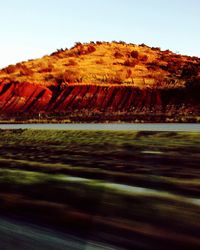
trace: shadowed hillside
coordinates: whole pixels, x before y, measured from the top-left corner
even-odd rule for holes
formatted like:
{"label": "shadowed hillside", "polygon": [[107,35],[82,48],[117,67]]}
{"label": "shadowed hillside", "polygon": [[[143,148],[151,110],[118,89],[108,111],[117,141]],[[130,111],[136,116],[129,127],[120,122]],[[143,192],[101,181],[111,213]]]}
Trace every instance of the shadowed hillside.
{"label": "shadowed hillside", "polygon": [[152,48],[143,44],[141,45],[127,44],[123,42],[114,42],[110,43],[104,42],[92,42],[88,44],[75,43],[77,44],[71,49],[60,50],[42,58],[19,63],[12,65],[0,70],[0,111],[2,119],[29,119],[38,118],[38,114],[45,120],[50,120],[53,118],[63,121],[148,121],[152,122],[175,121],[183,122],[188,121],[200,121],[200,58],[178,55],[168,50],[163,52],[158,48]]}

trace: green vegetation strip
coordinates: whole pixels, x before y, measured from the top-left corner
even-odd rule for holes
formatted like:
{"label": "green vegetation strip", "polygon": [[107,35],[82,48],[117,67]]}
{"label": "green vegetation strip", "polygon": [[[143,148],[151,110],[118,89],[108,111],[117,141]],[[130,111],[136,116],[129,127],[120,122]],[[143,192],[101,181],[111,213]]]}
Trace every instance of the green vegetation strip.
{"label": "green vegetation strip", "polygon": [[[0,182],[1,192],[19,194],[23,196],[23,200],[38,200],[52,202],[59,204],[64,204],[87,213],[97,213],[102,216],[112,216],[109,218],[120,218],[143,221],[146,220],[154,224],[160,223],[167,224],[169,220],[174,221],[175,225],[179,227],[180,221],[182,226],[187,225],[192,231],[200,229],[199,218],[199,205],[197,202],[200,200],[195,200],[185,197],[143,188],[133,187],[100,181],[74,177],[63,175],[54,175],[25,171],[1,169],[0,172]],[[185,212],[180,214],[180,209],[185,208]],[[195,220],[188,221],[193,215]],[[14,200],[15,206],[18,204],[18,200]],[[156,213],[156,217],[152,218],[153,213]],[[137,213],[137,218],[134,217]]]}
{"label": "green vegetation strip", "polygon": [[[59,174],[65,174],[77,177],[78,178],[86,178],[91,181],[95,179],[96,181],[101,180],[109,180],[112,182],[136,186],[156,189],[169,191],[174,193],[185,194],[189,195],[193,197],[200,197],[200,179],[182,179],[167,177],[148,175],[125,173],[104,170],[97,168],[93,168],[79,167],[62,164],[55,164],[36,162],[21,160],[16,160],[4,159],[0,158],[1,172],[5,168],[20,170],[24,170],[29,171],[33,174],[37,176],[43,173],[51,174],[52,178],[57,178],[56,176]],[[18,180],[21,181],[20,175]]]}

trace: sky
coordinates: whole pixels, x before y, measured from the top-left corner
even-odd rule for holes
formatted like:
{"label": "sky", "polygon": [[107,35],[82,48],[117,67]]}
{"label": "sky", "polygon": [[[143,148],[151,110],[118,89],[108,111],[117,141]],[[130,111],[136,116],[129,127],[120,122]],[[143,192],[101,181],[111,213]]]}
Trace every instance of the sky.
{"label": "sky", "polygon": [[194,56],[200,56],[200,0],[0,0],[0,68],[22,61],[41,57],[50,54],[60,48],[69,48],[73,46],[75,42],[106,41],[121,40],[130,43],[140,44],[143,43],[150,46],[159,47],[163,50],[169,49],[177,53]]}

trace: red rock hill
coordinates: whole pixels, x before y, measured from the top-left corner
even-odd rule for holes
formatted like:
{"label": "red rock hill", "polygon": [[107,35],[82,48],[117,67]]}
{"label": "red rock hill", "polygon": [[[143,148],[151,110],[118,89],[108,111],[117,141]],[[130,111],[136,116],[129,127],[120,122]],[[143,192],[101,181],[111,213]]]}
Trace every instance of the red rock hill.
{"label": "red rock hill", "polygon": [[196,57],[183,56],[175,54],[170,51],[162,51],[158,48],[151,48],[143,44],[138,46],[133,44],[128,44],[121,42],[106,43],[98,42],[96,43],[82,44],[78,43],[71,49],[60,50],[42,58],[12,65],[0,70],[0,113],[2,117],[15,118],[37,117],[39,113],[45,118],[54,117],[58,119],[68,119],[78,121],[103,121],[107,120],[144,121],[198,121],[200,114],[200,59]]}

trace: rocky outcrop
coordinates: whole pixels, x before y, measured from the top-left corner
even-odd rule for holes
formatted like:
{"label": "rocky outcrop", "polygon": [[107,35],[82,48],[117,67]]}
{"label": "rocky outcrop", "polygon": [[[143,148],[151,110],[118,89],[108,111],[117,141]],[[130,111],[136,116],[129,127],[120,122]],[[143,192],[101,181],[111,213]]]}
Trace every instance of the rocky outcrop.
{"label": "rocky outcrop", "polygon": [[2,83],[0,86],[0,114],[9,114],[14,117],[16,113],[25,114],[34,114],[43,113],[50,114],[55,113],[66,114],[75,113],[79,115],[83,115],[87,113],[99,114],[100,111],[102,117],[105,114],[116,114],[120,113],[135,114],[143,114],[144,116],[160,114],[164,115],[175,114],[184,114],[189,113],[198,115],[198,110],[200,110],[199,94],[193,95],[193,99],[189,90],[185,88],[173,89],[153,89],[149,88],[141,89],[131,86],[109,86],[81,85],[74,85],[66,86],[62,91],[57,88],[49,88],[28,83]]}
{"label": "rocky outcrop", "polygon": [[18,112],[29,112],[33,113],[37,112],[46,111],[47,106],[52,97],[52,93],[49,89],[42,86],[37,86],[33,84],[27,83],[1,83],[0,88],[0,110],[1,114],[11,113],[14,114]]}

